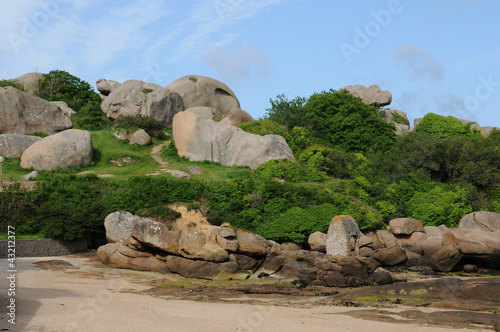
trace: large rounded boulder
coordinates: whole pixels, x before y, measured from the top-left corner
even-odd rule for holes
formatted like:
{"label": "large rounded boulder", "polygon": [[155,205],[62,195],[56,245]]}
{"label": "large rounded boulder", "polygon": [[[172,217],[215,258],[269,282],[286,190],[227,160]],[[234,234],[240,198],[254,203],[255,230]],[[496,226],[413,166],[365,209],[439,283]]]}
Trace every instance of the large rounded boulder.
{"label": "large rounded boulder", "polygon": [[90,132],[76,129],[71,129],[42,139],[35,143],[25,150],[21,157],[21,167],[26,168],[33,168],[37,170],[51,170],[59,168],[66,169],[81,165],[85,165],[91,162],[93,158],[93,152],[92,137]]}
{"label": "large rounded boulder", "polygon": [[182,97],[185,109],[196,107],[211,107],[215,109],[214,120],[219,121],[231,114],[233,110],[240,110],[240,103],[232,90],[224,83],[212,78],[196,75],[189,75],[180,78],[167,86],[166,88],[176,92]]}
{"label": "large rounded boulder", "polygon": [[360,97],[365,104],[377,106],[384,106],[389,105],[392,101],[392,94],[386,90],[382,91],[378,85],[371,85],[370,87],[366,87],[362,85],[350,85],[343,88],[339,89],[339,91],[346,90],[356,97]]}
{"label": "large rounded boulder", "polygon": [[44,132],[48,134],[52,134],[67,129],[72,128],[72,122],[64,113],[60,107],[47,101],[21,91],[12,87],[0,88],[0,132],[7,134],[11,133],[18,134],[26,134],[38,132]]}
{"label": "large rounded boulder", "polygon": [[101,105],[101,109],[109,118],[116,119],[121,115],[130,115],[135,116],[142,115],[151,117],[167,126],[171,125],[173,116],[177,113],[184,110],[184,105],[181,97],[170,89],[164,88],[156,84],[135,80],[129,80],[119,86],[115,86],[109,94],[103,101]]}
{"label": "large rounded boulder", "polygon": [[229,125],[225,125],[212,120],[208,120],[197,113],[188,111],[177,113],[173,120],[173,137],[179,156],[188,158],[191,161],[206,161],[218,162],[224,166],[248,166],[253,169],[270,160],[279,159],[293,159],[293,154],[286,141],[282,136],[276,135],[269,135],[261,136],[245,132],[239,128]]}

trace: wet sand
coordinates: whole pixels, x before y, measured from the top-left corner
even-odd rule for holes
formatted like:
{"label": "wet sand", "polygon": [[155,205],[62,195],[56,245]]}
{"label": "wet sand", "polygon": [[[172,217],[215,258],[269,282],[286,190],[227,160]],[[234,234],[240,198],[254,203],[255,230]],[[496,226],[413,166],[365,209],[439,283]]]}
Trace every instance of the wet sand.
{"label": "wet sand", "polygon": [[[16,325],[9,324],[6,307],[10,298],[4,290],[9,288],[7,259],[0,259],[0,286],[2,290],[0,297],[2,312],[0,322],[0,331],[173,331],[215,331],[219,332],[228,331],[366,331],[374,332],[427,331],[455,331],[455,329],[424,325],[410,324],[399,316],[389,317],[395,322],[383,322],[356,318],[346,314],[363,309],[334,306],[288,304],[285,306],[268,304],[276,301],[263,299],[253,301],[251,296],[239,298],[231,304],[231,299],[219,302],[194,301],[168,297],[168,293],[157,294],[147,291],[153,289],[151,282],[155,280],[165,280],[164,275],[153,273],[132,271],[100,267],[94,263],[89,265],[89,258],[66,257],[26,258],[17,258],[16,263]],[[49,267],[35,262],[61,260],[71,263],[75,268],[67,268],[63,265]],[[478,331],[480,330],[462,329],[460,331]],[[193,290],[185,291],[190,294]]]}

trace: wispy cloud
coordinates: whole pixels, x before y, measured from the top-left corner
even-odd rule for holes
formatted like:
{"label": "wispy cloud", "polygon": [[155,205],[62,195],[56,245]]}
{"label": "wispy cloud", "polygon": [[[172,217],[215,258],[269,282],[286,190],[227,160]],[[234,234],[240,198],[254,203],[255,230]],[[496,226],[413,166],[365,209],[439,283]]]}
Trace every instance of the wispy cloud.
{"label": "wispy cloud", "polygon": [[235,83],[250,77],[250,68],[256,66],[258,75],[262,78],[264,78],[269,75],[271,63],[268,57],[260,47],[247,45],[242,48],[241,51],[230,51],[226,46],[218,46],[209,51],[203,59],[207,64],[216,70],[219,78],[224,81],[230,83]]}
{"label": "wispy cloud", "polygon": [[409,72],[410,78],[411,80],[423,78],[434,80],[441,80],[444,74],[444,67],[441,62],[417,45],[407,44],[398,45],[394,48],[393,55],[397,66],[406,68]]}
{"label": "wispy cloud", "polygon": [[204,54],[209,50],[218,45],[225,45],[236,39],[238,35],[231,28],[240,21],[248,19],[253,17],[260,12],[293,0],[265,0],[243,1],[215,0],[209,1],[200,1],[193,5],[187,17],[180,21],[177,25],[177,27],[157,40],[148,50],[152,56],[164,49],[166,45],[176,43],[172,54],[168,61],[175,62],[188,56]]}

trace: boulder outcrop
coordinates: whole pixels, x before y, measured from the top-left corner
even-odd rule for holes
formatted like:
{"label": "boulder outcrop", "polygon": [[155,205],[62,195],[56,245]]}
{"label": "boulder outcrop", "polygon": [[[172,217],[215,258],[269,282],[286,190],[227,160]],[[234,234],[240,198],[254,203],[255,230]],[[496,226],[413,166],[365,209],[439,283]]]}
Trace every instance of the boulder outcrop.
{"label": "boulder outcrop", "polygon": [[340,287],[366,285],[373,283],[368,270],[369,262],[364,258],[328,256],[320,252],[297,249],[287,250],[275,242],[269,241],[254,233],[238,229],[199,224],[188,226],[187,211],[181,210],[182,217],[174,222],[166,223],[132,215],[126,212],[116,212],[109,215],[105,222],[108,241],[113,242],[99,248],[98,256],[103,263],[113,266],[138,270],[149,270],[164,273],[176,273],[185,277],[204,278],[210,279],[223,276],[232,278],[237,274],[242,278],[271,276],[298,280],[302,284],[318,283],[323,285]]}
{"label": "boulder outcrop", "polygon": [[360,97],[365,104],[377,106],[384,106],[389,105],[392,101],[392,94],[386,90],[382,91],[378,85],[371,85],[370,87],[366,87],[362,85],[350,85],[339,89],[339,91],[346,90],[356,97]]}
{"label": "boulder outcrop", "polygon": [[111,91],[102,102],[101,109],[109,118],[116,119],[121,115],[130,115],[135,116],[142,115],[151,117],[167,126],[171,125],[173,116],[177,113],[184,110],[183,101],[179,94],[171,90],[152,83],[146,83],[142,81],[134,80],[129,80],[118,86],[102,88],[104,92]]}
{"label": "boulder outcrop", "polygon": [[22,85],[22,86],[27,92],[31,94],[35,94],[39,89],[40,85],[44,78],[43,73],[32,72],[31,73],[27,73],[20,76],[16,78],[11,80],[12,81],[16,82]]}
{"label": "boulder outcrop", "polygon": [[93,160],[92,134],[88,131],[70,129],[54,135],[46,137],[33,144],[24,151],[21,157],[21,167],[26,168],[33,168],[37,170],[53,170],[58,168],[67,169],[81,165],[85,165],[89,163]]}
{"label": "boulder outcrop", "polygon": [[151,138],[149,134],[144,130],[143,129],[139,129],[130,136],[130,139],[129,144],[133,145],[135,144],[141,146],[146,146],[150,144],[151,144]]}
{"label": "boulder outcrop", "polygon": [[398,110],[388,109],[379,109],[379,113],[384,121],[394,124],[396,130],[396,134],[400,136],[406,134],[411,130],[409,121],[406,113]]}
{"label": "boulder outcrop", "polygon": [[198,111],[192,112],[188,110],[175,114],[173,121],[173,137],[179,156],[186,157],[192,161],[209,161],[218,162],[225,166],[248,166],[253,169],[270,160],[277,159],[292,159],[294,155],[283,137],[276,135],[267,135],[263,136],[247,133],[237,127],[221,124],[199,115]]}
{"label": "boulder outcrop", "polygon": [[107,96],[121,85],[122,84],[118,82],[113,80],[99,79],[96,82],[96,87],[97,89],[102,95]]}
{"label": "boulder outcrop", "polygon": [[0,156],[4,156],[6,158],[15,158],[20,157],[25,150],[30,146],[41,139],[42,137],[17,134],[4,134],[0,136]]}
{"label": "boulder outcrop", "polygon": [[184,108],[187,109],[200,106],[205,107],[210,107],[215,109],[214,120],[219,121],[230,115],[232,111],[236,111],[240,110],[240,103],[232,90],[224,83],[212,78],[196,75],[189,75],[180,78],[168,85],[166,88],[177,93],[182,97]]}
{"label": "boulder outcrop", "polygon": [[44,132],[48,134],[53,134],[60,131],[72,128],[72,122],[64,113],[60,107],[52,103],[11,87],[0,88],[0,132],[4,134],[14,133],[15,134],[28,134],[38,132]]}

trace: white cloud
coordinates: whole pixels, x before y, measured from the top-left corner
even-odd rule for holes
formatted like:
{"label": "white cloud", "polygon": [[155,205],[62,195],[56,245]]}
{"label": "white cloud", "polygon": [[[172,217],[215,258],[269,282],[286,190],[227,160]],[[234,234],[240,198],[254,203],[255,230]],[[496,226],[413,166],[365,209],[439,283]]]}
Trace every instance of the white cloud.
{"label": "white cloud", "polygon": [[210,66],[215,69],[220,79],[225,82],[232,83],[248,78],[252,69],[255,68],[257,73],[260,77],[266,77],[269,73],[271,63],[269,59],[262,49],[257,46],[245,46],[239,51],[230,51],[224,46],[218,46],[209,51],[202,59]]}
{"label": "white cloud", "polygon": [[410,79],[416,79],[425,78],[433,80],[441,80],[444,74],[444,67],[437,59],[417,45],[407,44],[402,44],[395,47],[393,52],[393,56],[398,67],[404,67],[409,71]]}

